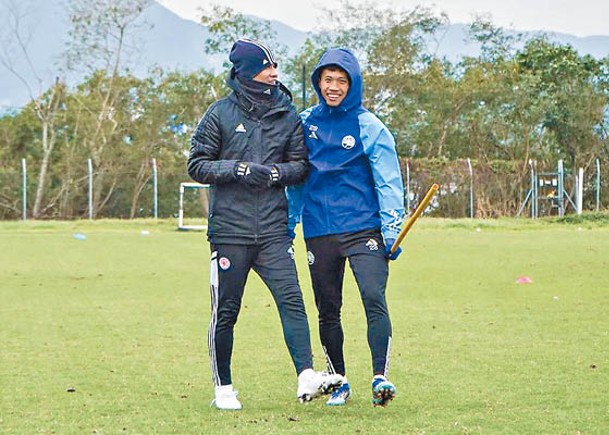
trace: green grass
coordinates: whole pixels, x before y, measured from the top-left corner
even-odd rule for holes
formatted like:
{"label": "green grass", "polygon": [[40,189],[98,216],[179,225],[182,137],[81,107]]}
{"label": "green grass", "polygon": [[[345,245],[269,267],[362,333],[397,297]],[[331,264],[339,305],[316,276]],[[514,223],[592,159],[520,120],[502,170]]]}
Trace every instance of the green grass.
{"label": "green grass", "polygon": [[[240,412],[221,412],[209,407],[213,395],[205,335],[209,318],[208,246],[202,233],[175,231],[174,221],[0,222],[0,434],[107,434],[316,433],[495,434],[609,434],[609,326],[608,322],[609,258],[609,229],[604,220],[595,218],[571,221],[522,219],[485,221],[422,219],[406,239],[404,255],[392,265],[388,295],[394,331],[390,377],[398,387],[398,398],[385,409],[370,406],[370,362],[362,305],[350,274],[346,282],[344,316],[348,375],[355,394],[347,407],[331,408],[318,401],[305,406],[295,400],[296,377],[282,338],[278,316],[269,294],[255,274],[251,275],[237,328],[232,377],[245,409]],[[304,243],[297,241],[297,258],[311,325],[316,366],[323,368],[312,295],[306,267]],[[521,274],[531,277],[534,284],[515,284]],[[86,241],[73,238],[74,233],[86,234]]]}

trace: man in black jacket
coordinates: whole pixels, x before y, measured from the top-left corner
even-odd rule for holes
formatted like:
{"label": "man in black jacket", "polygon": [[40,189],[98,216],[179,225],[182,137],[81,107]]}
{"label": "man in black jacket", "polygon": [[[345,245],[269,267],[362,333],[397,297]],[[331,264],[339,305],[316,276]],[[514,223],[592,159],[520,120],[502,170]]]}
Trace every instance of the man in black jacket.
{"label": "man in black jacket", "polygon": [[188,173],[196,181],[211,185],[208,236],[211,246],[211,318],[209,330],[209,349],[215,392],[214,405],[220,409],[242,409],[232,384],[230,366],[233,344],[233,331],[241,305],[245,285],[250,268],[255,270],[269,288],[279,311],[285,339],[298,375],[297,397],[302,402],[330,392],[342,383],[342,377],[313,371],[309,327],[293,257],[294,253],[287,228],[288,208],[284,187],[302,182],[307,174],[307,162],[301,123],[291,103],[291,94],[277,79],[277,64],[270,50],[258,41],[240,38],[233,45],[229,58],[233,64],[228,81],[232,94],[212,104],[200,121],[191,140],[191,149],[188,161]]}

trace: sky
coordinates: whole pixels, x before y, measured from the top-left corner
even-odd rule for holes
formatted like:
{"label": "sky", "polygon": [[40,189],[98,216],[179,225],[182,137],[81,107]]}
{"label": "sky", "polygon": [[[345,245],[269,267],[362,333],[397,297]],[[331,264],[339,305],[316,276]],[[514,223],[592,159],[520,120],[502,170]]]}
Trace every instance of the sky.
{"label": "sky", "polygon": [[[536,30],[565,33],[581,37],[599,35],[609,36],[609,0],[386,0],[367,0],[373,4],[386,5],[400,9],[411,10],[418,5],[428,8],[437,13],[442,12],[446,13],[452,23],[470,23],[475,16],[483,15],[496,25],[504,28],[525,31]],[[323,20],[321,4],[326,8],[341,4],[338,0],[331,2],[318,0],[223,0],[214,2],[231,8],[238,12],[271,20],[277,20],[297,29],[307,31],[313,30]],[[183,18],[199,21],[199,8],[212,2],[208,0],[156,0]],[[363,3],[363,0],[351,0],[352,3]]]}

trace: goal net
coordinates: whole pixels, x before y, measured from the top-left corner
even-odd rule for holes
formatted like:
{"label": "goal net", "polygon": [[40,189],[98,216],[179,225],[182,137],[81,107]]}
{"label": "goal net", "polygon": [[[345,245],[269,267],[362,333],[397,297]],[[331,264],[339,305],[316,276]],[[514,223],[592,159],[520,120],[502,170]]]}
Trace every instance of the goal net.
{"label": "goal net", "polygon": [[211,186],[208,184],[202,184],[194,182],[181,182],[179,190],[178,230],[203,230],[207,229],[207,225],[200,223],[206,221],[208,200],[207,193],[207,189]]}

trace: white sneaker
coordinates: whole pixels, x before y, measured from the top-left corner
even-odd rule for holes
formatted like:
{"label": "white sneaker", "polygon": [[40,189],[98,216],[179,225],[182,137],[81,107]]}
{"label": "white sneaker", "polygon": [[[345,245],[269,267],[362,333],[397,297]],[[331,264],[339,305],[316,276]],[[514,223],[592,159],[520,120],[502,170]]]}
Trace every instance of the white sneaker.
{"label": "white sneaker", "polygon": [[324,394],[330,394],[342,385],[343,377],[338,374],[330,374],[323,372],[317,372],[311,369],[307,369],[299,374],[298,381],[297,398],[302,403],[308,402]]}
{"label": "white sneaker", "polygon": [[221,410],[241,410],[242,406],[237,397],[238,392],[233,389],[232,385],[224,385],[220,386],[215,386],[215,398],[210,404]]}

